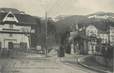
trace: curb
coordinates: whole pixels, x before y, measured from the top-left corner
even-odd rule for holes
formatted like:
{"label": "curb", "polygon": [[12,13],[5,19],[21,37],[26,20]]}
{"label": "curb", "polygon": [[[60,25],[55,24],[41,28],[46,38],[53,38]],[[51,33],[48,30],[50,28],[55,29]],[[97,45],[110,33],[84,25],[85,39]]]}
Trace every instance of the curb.
{"label": "curb", "polygon": [[114,72],[110,72],[99,69],[92,66],[89,66],[81,62],[81,61],[85,60],[83,59],[89,56],[78,58],[78,64],[80,64],[82,66],[95,71],[102,73],[112,73]]}

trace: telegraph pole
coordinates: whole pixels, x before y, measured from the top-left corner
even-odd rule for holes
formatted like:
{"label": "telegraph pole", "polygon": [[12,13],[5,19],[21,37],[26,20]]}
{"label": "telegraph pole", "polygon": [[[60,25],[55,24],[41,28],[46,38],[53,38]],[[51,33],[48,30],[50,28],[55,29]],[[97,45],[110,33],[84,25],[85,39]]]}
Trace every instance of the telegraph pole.
{"label": "telegraph pole", "polygon": [[108,20],[106,20],[106,24],[107,28],[106,26],[107,29],[108,41],[107,40],[109,46],[110,44],[110,21]]}
{"label": "telegraph pole", "polygon": [[110,47],[110,22],[109,20],[108,31],[108,41]]}
{"label": "telegraph pole", "polygon": [[45,56],[47,57],[48,50],[47,49],[47,12],[45,12]]}

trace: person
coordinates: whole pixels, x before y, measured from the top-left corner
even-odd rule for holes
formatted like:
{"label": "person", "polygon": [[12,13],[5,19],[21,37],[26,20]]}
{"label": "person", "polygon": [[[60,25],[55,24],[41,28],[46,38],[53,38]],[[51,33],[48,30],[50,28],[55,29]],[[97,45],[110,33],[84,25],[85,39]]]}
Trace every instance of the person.
{"label": "person", "polygon": [[59,49],[59,57],[64,57],[65,54],[64,47],[61,45]]}
{"label": "person", "polygon": [[102,49],[102,56],[104,57],[105,65],[107,68],[108,66],[108,47],[107,46],[103,46]]}

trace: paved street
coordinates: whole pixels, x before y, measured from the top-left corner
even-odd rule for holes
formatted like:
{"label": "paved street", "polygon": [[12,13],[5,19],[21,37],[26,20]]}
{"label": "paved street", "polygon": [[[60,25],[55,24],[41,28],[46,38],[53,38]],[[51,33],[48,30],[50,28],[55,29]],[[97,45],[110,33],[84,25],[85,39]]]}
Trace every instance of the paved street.
{"label": "paved street", "polygon": [[61,62],[59,58],[55,57],[50,57],[46,58],[46,57],[39,55],[33,55],[35,56],[30,55],[32,56],[28,56],[24,58],[9,59],[11,58],[7,59],[1,59],[0,61],[1,69],[1,73],[26,73],[24,72],[29,73],[96,73],[94,72],[83,68],[82,66],[81,69],[79,65],[70,65],[66,63]]}

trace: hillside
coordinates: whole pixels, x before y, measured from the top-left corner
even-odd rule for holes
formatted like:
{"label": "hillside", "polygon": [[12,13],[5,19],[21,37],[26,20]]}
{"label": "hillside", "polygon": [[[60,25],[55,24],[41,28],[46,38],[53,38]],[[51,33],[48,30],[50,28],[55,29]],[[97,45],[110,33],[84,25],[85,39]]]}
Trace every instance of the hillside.
{"label": "hillside", "polygon": [[114,13],[108,12],[110,13],[106,12],[108,13],[104,12],[98,12],[91,14],[87,15],[83,16],[85,15],[79,15],[67,16],[63,16],[59,17],[61,16],[55,17],[58,18],[58,21],[56,21],[56,26],[55,24],[58,33],[59,31],[61,33],[65,31],[70,31],[70,28],[72,24],[85,24],[98,23],[96,22],[100,23],[101,21],[101,23],[105,21],[106,20],[108,20],[114,22]]}

